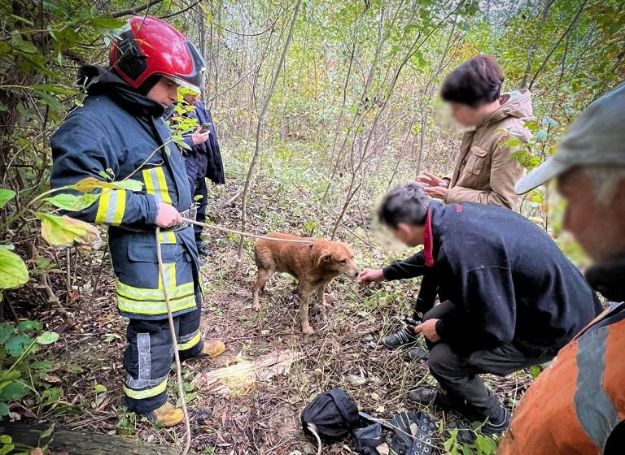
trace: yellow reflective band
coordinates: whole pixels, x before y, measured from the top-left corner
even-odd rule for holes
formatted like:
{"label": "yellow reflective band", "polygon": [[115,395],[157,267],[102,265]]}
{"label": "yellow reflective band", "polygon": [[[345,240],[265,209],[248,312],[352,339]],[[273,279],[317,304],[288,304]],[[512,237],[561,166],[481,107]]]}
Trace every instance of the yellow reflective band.
{"label": "yellow reflective band", "polygon": [[163,244],[175,244],[176,242],[176,237],[175,232],[171,231],[161,231],[159,234],[159,242]]}
{"label": "yellow reflective band", "polygon": [[[120,312],[147,315],[159,315],[167,313],[167,307],[165,301],[137,301],[130,299],[128,299],[118,294],[118,308]],[[191,295],[189,296],[174,300],[170,300],[170,306],[172,313],[196,307],[195,295]]]}
{"label": "yellow reflective band", "polygon": [[[165,278],[165,289],[167,289],[168,293],[172,290],[176,288],[176,263],[163,263],[163,274]],[[163,290],[163,286],[162,277],[159,271],[159,289]]]}
{"label": "yellow reflective band", "polygon": [[120,225],[122,222],[125,210],[126,198],[126,190],[115,190],[105,189],[100,195],[98,202],[98,208],[95,221],[96,224],[101,224]]}
{"label": "yellow reflective band", "polygon": [[147,192],[155,196],[158,200],[168,204],[172,203],[171,197],[170,197],[164,172],[163,167],[155,167],[155,168],[144,170],[142,172]]}
{"label": "yellow reflective band", "polygon": [[134,399],[144,399],[152,397],[158,395],[162,393],[166,390],[167,382],[166,378],[162,383],[156,386],[151,388],[138,391],[129,388],[125,385],[123,386],[123,390],[126,395],[127,396]]}
{"label": "yellow reflective band", "polygon": [[[163,289],[156,289],[138,288],[127,285],[117,280],[116,287],[117,294],[130,299],[141,301],[164,301]],[[188,282],[174,288],[168,289],[168,298],[173,299],[183,297],[194,294],[194,282]]]}
{"label": "yellow reflective band", "polygon": [[199,329],[194,336],[188,341],[184,343],[178,344],[178,350],[187,350],[193,347],[198,344],[201,340],[201,335],[199,331]]}

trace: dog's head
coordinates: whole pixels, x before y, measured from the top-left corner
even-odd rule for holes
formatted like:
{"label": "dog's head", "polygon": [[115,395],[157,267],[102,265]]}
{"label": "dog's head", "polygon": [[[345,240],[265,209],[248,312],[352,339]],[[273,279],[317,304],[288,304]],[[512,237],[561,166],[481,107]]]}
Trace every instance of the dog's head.
{"label": "dog's head", "polygon": [[337,275],[341,274],[345,274],[352,278],[356,278],[358,271],[354,259],[354,254],[350,246],[343,242],[329,241],[323,248],[319,257],[319,265],[333,272]]}

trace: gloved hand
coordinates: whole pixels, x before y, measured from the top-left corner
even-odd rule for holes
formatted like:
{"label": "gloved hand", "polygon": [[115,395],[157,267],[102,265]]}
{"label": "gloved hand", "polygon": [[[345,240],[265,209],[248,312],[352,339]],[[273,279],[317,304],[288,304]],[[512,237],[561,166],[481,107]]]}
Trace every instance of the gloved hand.
{"label": "gloved hand", "polygon": [[161,202],[159,202],[155,224],[162,228],[168,228],[182,223],[182,217],[176,208],[171,205]]}

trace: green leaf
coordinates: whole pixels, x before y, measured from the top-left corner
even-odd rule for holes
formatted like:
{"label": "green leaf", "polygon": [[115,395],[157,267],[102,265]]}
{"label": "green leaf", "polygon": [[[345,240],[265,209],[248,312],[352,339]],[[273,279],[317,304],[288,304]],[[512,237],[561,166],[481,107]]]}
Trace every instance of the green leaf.
{"label": "green leaf", "polygon": [[7,404],[8,403],[0,402],[0,418],[6,417],[9,413],[9,408]]}
{"label": "green leaf", "polygon": [[9,339],[5,344],[4,344],[6,351],[10,356],[14,357],[18,357],[22,355],[25,351],[31,344],[33,340],[28,336],[24,334],[19,334]]}
{"label": "green leaf", "polygon": [[11,436],[2,434],[4,435],[0,435],[0,444],[8,444],[12,442],[12,440]]}
{"label": "green leaf", "polygon": [[79,220],[66,216],[61,216],[53,215],[41,212],[34,213],[42,222],[42,236],[49,244],[59,246],[70,246],[74,244],[91,245],[100,240],[100,234],[98,229],[94,226]]}
{"label": "green leaf", "polygon": [[0,384],[0,390],[7,386],[9,384],[16,379],[20,378],[22,373],[18,370],[15,369],[10,371],[6,370],[0,370],[0,378],[2,378],[2,382]]}
{"label": "green leaf", "polygon": [[43,199],[55,206],[64,210],[77,212],[85,209],[93,204],[98,199],[99,195],[88,193],[77,195],[63,193],[65,194],[58,194],[52,197]]}
{"label": "green leaf", "polygon": [[0,249],[0,289],[9,289],[18,287],[28,282],[29,276],[26,265],[20,257],[14,253],[5,249]]}
{"label": "green leaf", "polygon": [[14,333],[14,329],[13,325],[6,323],[0,323],[0,344],[4,344],[13,334]]}
{"label": "green leaf", "polygon": [[17,382],[11,382],[5,387],[0,391],[0,400],[5,401],[14,401],[21,400],[28,392],[28,388],[24,384]]}
{"label": "green leaf", "polygon": [[107,388],[104,385],[100,384],[96,384],[93,388],[93,389],[96,394],[98,393],[102,393],[107,392]]}
{"label": "green leaf", "polygon": [[139,181],[130,179],[125,180],[117,181],[111,183],[114,185],[118,188],[138,192],[143,190],[143,183]]}
{"label": "green leaf", "polygon": [[35,339],[38,344],[45,345],[51,344],[55,342],[59,339],[59,335],[55,332],[51,332],[47,331],[48,332],[44,332]]}
{"label": "green leaf", "polygon": [[27,320],[23,320],[18,323],[16,327],[17,331],[21,333],[26,331],[33,330],[38,331],[42,330],[43,326],[41,322],[37,321]]}
{"label": "green leaf", "polygon": [[4,207],[7,203],[15,197],[16,193],[15,191],[7,189],[1,188],[0,189],[0,209]]}

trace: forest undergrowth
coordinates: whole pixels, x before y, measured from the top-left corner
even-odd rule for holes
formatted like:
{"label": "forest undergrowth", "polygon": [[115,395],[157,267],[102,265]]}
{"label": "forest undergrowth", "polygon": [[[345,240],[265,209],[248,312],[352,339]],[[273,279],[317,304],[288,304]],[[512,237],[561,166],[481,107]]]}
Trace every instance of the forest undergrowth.
{"label": "forest undergrowth", "polygon": [[[206,338],[220,338],[226,342],[227,352],[211,361],[194,361],[183,365],[186,397],[190,409],[193,434],[193,449],[202,454],[297,454],[317,453],[314,444],[303,435],[299,418],[302,409],[318,393],[334,387],[342,387],[355,398],[361,410],[385,419],[401,409],[416,409],[407,399],[407,392],[415,386],[434,383],[423,362],[404,362],[402,351],[390,351],[380,344],[381,337],[400,327],[400,318],[410,313],[418,291],[418,280],[384,283],[361,289],[346,276],[335,280],[330,289],[336,300],[329,308],[316,303],[311,309],[311,322],[317,333],[306,337],[299,332],[294,278],[283,275],[272,278],[259,313],[251,308],[251,288],[256,272],[252,254],[252,240],[245,240],[244,255],[236,273],[238,236],[204,229],[213,254],[201,269],[203,289],[202,330]],[[125,347],[125,321],[115,312],[113,278],[106,247],[86,255],[73,249],[70,258],[73,280],[71,289],[59,296],[61,301],[38,313],[40,320],[61,337],[46,353],[50,366],[43,380],[58,392],[48,401],[28,409],[28,399],[20,411],[23,420],[35,419],[85,431],[132,436],[151,442],[182,444],[184,429],[159,430],[145,419],[124,409],[120,385],[124,374],[121,355]],[[275,231],[328,238],[333,218],[319,201],[325,185],[306,165],[305,144],[282,144],[266,154],[257,178],[255,195],[250,199],[248,231],[259,234]],[[379,266],[411,252],[392,248],[371,220],[375,200],[355,204],[339,228],[337,237],[353,245],[358,267]],[[209,192],[209,223],[237,229],[240,213],[238,205],[246,146],[232,146],[226,156],[228,183]],[[295,361],[263,380],[240,376],[207,384],[201,379],[220,368],[250,363],[279,353],[291,353]],[[487,377],[488,384],[513,407],[533,378],[529,370],[503,378]],[[441,432],[436,442],[438,452],[490,453],[484,449],[454,447],[444,424],[456,418],[433,407],[422,407],[423,411],[439,419]],[[353,454],[345,444],[326,447],[323,454]],[[172,374],[169,385],[170,393],[175,394],[175,380]],[[28,306],[15,309],[27,315]]]}

